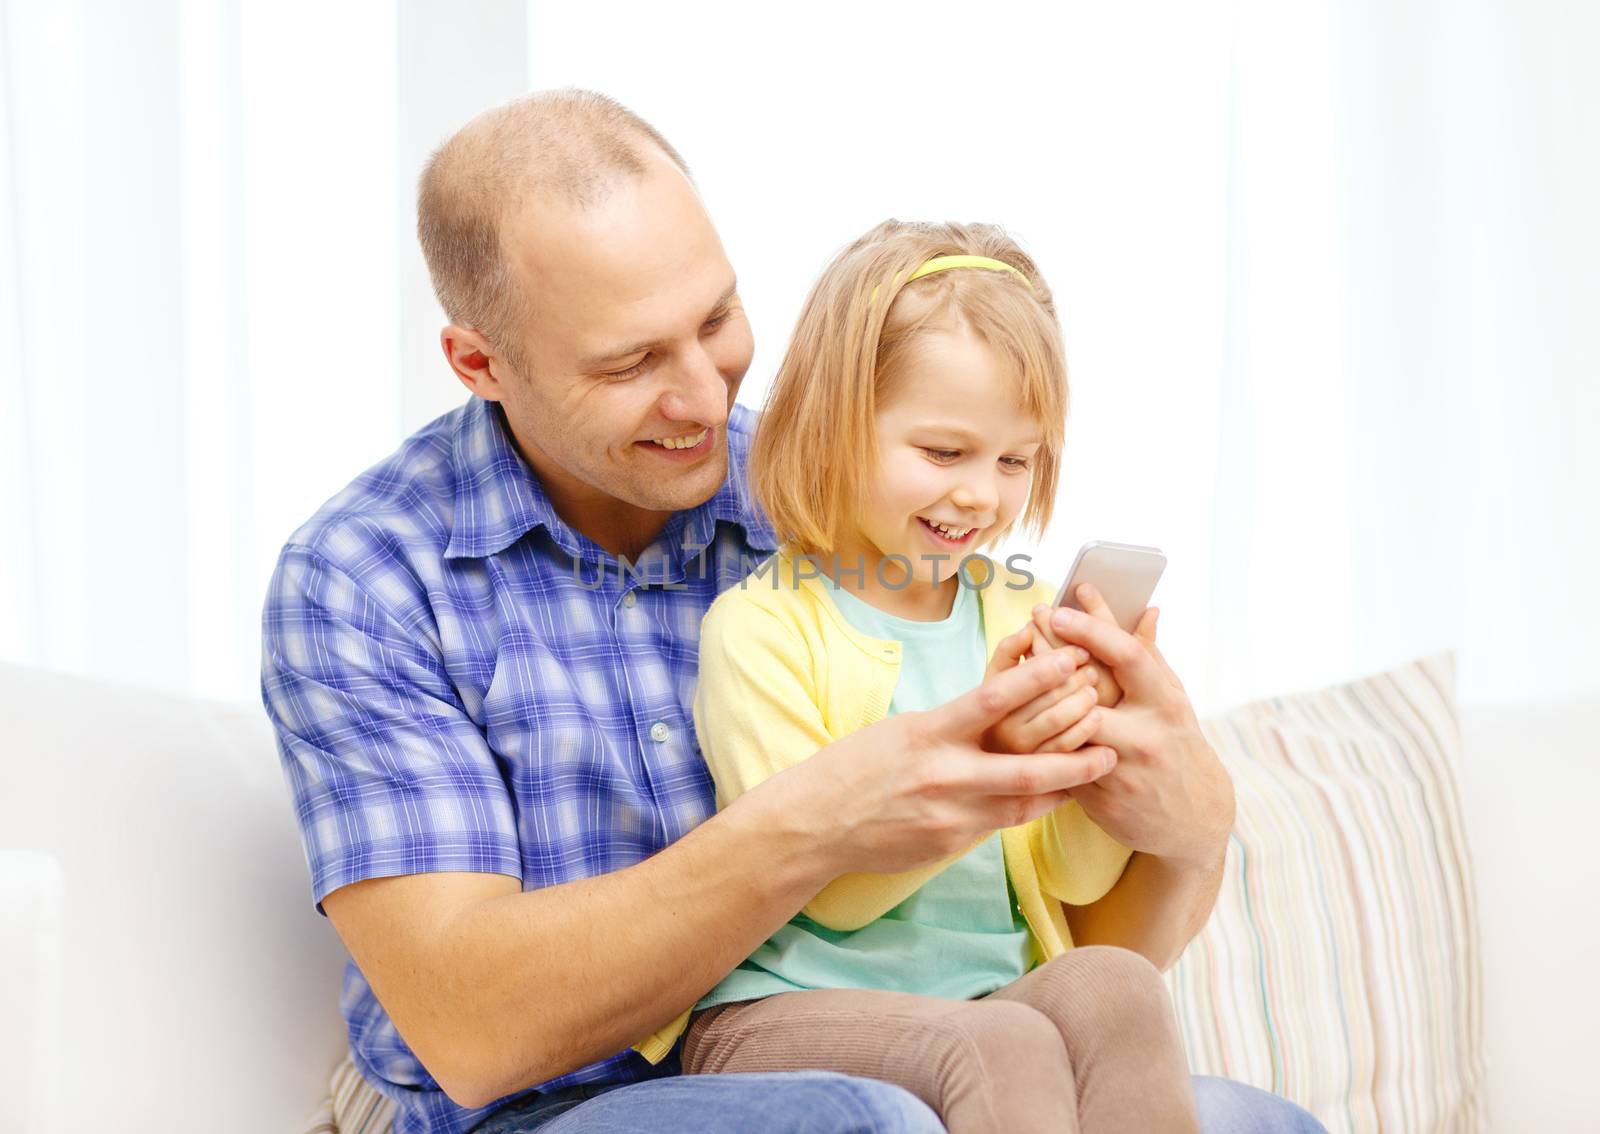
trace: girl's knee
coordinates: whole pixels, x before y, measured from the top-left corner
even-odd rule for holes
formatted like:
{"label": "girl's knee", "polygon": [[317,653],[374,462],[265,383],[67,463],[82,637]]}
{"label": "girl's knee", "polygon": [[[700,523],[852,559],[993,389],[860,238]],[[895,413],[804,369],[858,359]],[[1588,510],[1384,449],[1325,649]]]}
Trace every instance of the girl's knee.
{"label": "girl's knee", "polygon": [[[1046,981],[1052,986],[1052,999],[1071,1001],[1079,1015],[1091,1014],[1109,1019],[1148,1016],[1164,1020],[1172,1016],[1171,998],[1160,970],[1141,953],[1115,946],[1085,946],[1072,949],[1048,962]],[[1094,995],[1085,995],[1086,990],[1093,990]]]}
{"label": "girl's knee", "polygon": [[990,999],[970,1002],[961,1010],[947,1017],[940,1025],[943,1055],[970,1061],[977,1066],[996,1063],[1009,1063],[1006,1053],[1018,1050],[1042,1053],[1052,1052],[1061,1047],[1061,1038],[1054,1022],[1038,1009],[1022,1002]]}

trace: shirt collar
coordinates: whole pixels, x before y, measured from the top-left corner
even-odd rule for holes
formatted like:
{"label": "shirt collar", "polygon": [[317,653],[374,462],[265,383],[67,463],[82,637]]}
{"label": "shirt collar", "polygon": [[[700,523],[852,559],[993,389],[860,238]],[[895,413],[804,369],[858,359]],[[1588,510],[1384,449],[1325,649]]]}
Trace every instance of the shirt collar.
{"label": "shirt collar", "polygon": [[[557,546],[578,562],[606,562],[613,557],[559,517],[535,474],[516,449],[499,405],[474,396],[463,409],[454,434],[451,460],[455,491],[455,513],[445,558],[487,557],[507,548],[532,529],[543,526]],[[756,414],[736,404],[728,420],[729,474],[711,500],[672,516],[656,542],[671,550],[670,574],[681,577],[682,565],[711,543],[719,520],[741,527],[752,550],[774,551],[778,543],[764,514],[747,497],[745,469]]]}

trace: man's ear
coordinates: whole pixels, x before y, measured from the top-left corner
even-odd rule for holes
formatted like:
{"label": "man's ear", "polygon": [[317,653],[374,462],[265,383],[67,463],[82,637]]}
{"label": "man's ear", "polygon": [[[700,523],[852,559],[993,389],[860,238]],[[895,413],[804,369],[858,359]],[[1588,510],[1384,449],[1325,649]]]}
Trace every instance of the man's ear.
{"label": "man's ear", "polygon": [[511,369],[503,354],[499,353],[477,329],[459,324],[450,324],[441,329],[440,342],[446,358],[457,377],[469,391],[489,401],[503,401],[506,395],[505,384],[511,374]]}

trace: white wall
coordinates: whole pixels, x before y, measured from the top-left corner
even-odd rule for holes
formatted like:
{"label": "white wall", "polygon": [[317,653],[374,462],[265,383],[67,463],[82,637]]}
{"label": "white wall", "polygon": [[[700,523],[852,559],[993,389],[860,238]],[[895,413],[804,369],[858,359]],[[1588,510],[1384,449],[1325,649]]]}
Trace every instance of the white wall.
{"label": "white wall", "polygon": [[887,214],[1004,222],[1035,252],[1060,297],[1074,390],[1067,477],[1040,563],[1057,573],[1086,538],[1158,543],[1172,559],[1159,593],[1165,647],[1203,708],[1347,677],[1444,646],[1457,647],[1467,696],[1580,693],[1600,687],[1594,506],[1597,345],[1586,324],[1597,293],[1596,36],[1593,7],[1510,0],[1101,5],[815,5],[793,10],[734,4],[381,3],[161,0],[134,10],[107,0],[0,1],[0,336],[0,657],[221,696],[253,697],[259,598],[279,542],[327,495],[461,396],[436,346],[439,317],[412,234],[414,180],[431,146],[477,110],[530,88],[576,83],[612,92],[664,129],[692,163],[740,273],[759,344],[744,398],[758,403],[805,291],[833,249]]}

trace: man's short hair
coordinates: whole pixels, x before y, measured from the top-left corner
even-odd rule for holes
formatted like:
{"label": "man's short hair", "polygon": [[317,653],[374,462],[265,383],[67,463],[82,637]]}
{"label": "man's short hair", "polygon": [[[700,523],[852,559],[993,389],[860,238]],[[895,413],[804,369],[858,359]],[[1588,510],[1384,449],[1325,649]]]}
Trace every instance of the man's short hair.
{"label": "man's short hair", "polygon": [[476,328],[522,372],[519,327],[528,319],[531,298],[525,294],[501,238],[503,223],[531,196],[543,196],[585,208],[601,200],[618,179],[643,176],[651,148],[662,153],[687,176],[689,171],[679,153],[650,125],[612,98],[592,91],[565,89],[531,94],[480,114],[434,151],[419,180],[417,212],[418,237],[439,302],[452,322]]}

